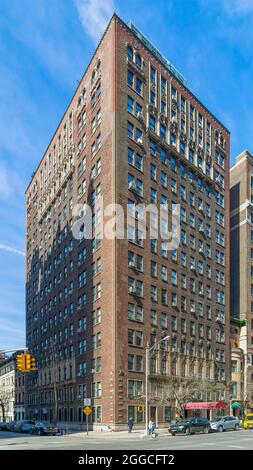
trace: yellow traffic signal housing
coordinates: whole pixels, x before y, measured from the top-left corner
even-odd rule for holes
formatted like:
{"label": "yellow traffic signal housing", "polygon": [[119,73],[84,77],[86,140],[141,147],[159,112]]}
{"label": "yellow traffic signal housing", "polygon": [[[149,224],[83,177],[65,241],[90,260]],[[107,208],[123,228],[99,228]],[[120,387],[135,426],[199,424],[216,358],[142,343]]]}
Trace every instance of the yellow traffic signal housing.
{"label": "yellow traffic signal housing", "polygon": [[37,370],[36,367],[36,360],[34,356],[32,355],[30,355],[30,359],[31,369],[29,370],[33,371]]}
{"label": "yellow traffic signal housing", "polygon": [[144,412],[144,406],[140,405],[139,407],[138,405],[138,412]]}
{"label": "yellow traffic signal housing", "polygon": [[30,354],[26,354],[26,368],[27,372],[33,371],[36,370],[36,369],[35,365],[36,361],[34,356]]}
{"label": "yellow traffic signal housing", "polygon": [[26,354],[25,355],[25,371],[27,372],[31,372],[35,370],[36,370],[35,365],[36,361],[34,356],[28,353]]}
{"label": "yellow traffic signal housing", "polygon": [[26,366],[25,368],[27,372],[29,372],[31,368],[31,355],[29,354],[24,355],[26,356],[25,361],[26,359]]}
{"label": "yellow traffic signal housing", "polygon": [[23,354],[18,354],[16,357],[16,366],[19,371],[24,372],[25,367],[25,363],[24,358],[25,355],[22,353]]}

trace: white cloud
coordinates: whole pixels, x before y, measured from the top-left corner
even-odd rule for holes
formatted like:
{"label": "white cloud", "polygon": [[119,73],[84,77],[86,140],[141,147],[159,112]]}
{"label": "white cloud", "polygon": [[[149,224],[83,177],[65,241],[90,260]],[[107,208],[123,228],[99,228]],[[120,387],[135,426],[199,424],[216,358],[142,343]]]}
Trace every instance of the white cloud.
{"label": "white cloud", "polygon": [[224,7],[227,13],[231,15],[236,14],[242,15],[243,14],[253,13],[253,0],[223,0]]}
{"label": "white cloud", "polygon": [[97,43],[103,33],[110,18],[115,10],[115,4],[114,0],[76,0],[76,4],[79,14],[80,19],[83,27],[86,33]]}
{"label": "white cloud", "polygon": [[16,249],[3,244],[0,244],[0,250],[2,250],[13,253],[13,254],[17,254],[17,255],[25,257],[23,256],[25,256],[25,252]]}

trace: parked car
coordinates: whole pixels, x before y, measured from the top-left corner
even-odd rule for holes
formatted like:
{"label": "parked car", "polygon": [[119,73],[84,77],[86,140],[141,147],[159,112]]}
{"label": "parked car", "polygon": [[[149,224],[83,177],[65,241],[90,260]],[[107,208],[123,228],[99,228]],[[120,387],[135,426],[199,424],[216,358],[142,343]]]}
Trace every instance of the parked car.
{"label": "parked car", "polygon": [[5,422],[0,422],[0,432],[2,430],[6,430],[7,423]]}
{"label": "parked car", "polygon": [[20,433],[25,432],[30,432],[31,430],[35,425],[35,421],[29,420],[21,420],[17,426],[16,426],[15,430]]}
{"label": "parked car", "polygon": [[58,430],[56,426],[50,423],[47,423],[39,422],[31,429],[30,433],[32,434],[36,434],[41,436],[44,435],[53,435],[55,436],[57,434]]}
{"label": "parked car", "polygon": [[251,414],[246,414],[243,421],[243,425],[244,429],[252,429],[253,427],[253,413],[249,413]]}
{"label": "parked car", "polygon": [[210,431],[210,424],[207,418],[187,418],[185,419],[179,420],[174,424],[171,425],[168,430],[173,436],[177,434],[178,433],[183,433],[187,435],[194,434],[198,432],[202,432],[206,434]]}
{"label": "parked car", "polygon": [[16,421],[11,421],[7,423],[6,428],[7,431],[14,431],[14,429],[16,425],[18,422]]}
{"label": "parked car", "polygon": [[17,420],[19,421],[15,421],[11,422],[9,429],[10,431],[15,432],[19,432],[18,429],[19,431],[19,427],[21,424],[21,420]]}
{"label": "parked car", "polygon": [[222,432],[228,430],[233,430],[237,431],[240,427],[240,423],[238,418],[234,416],[221,416],[215,418],[210,421],[211,431]]}

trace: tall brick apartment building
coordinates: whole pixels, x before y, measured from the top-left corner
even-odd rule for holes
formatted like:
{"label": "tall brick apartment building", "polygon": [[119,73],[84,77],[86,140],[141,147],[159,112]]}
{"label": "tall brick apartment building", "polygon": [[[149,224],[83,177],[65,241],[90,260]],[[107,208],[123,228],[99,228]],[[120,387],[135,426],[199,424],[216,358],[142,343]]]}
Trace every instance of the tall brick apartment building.
{"label": "tall brick apartment building", "polygon": [[[253,411],[253,156],[247,151],[243,151],[236,159],[235,164],[231,167],[230,174],[230,206],[231,216],[230,225],[231,233],[230,237],[231,243],[231,254],[230,258],[231,274],[231,313],[232,319],[238,332],[237,344],[237,348],[232,351],[232,371],[234,375],[241,371],[240,383],[234,379],[232,383],[234,396],[240,390],[241,394],[237,396],[238,400],[246,404],[248,411]],[[236,360],[238,353],[238,349],[240,349],[242,358],[243,368]]]}
{"label": "tall brick apartment building", "polygon": [[[59,421],[82,423],[83,397],[92,397],[92,423],[108,424],[117,429],[126,425],[128,417],[133,416],[136,423],[144,426],[145,382],[145,347],[169,335],[170,339],[150,354],[149,393],[150,414],[160,424],[171,418],[173,404],[166,397],[166,388],[172,376],[192,376],[224,383],[229,379],[229,155],[230,141],[229,132],[200,102],[189,90],[184,79],[150,42],[131,24],[127,25],[114,14],[39,165],[26,192],[27,218],[27,345],[38,361],[38,373],[28,383],[29,417],[52,420],[57,415]],[[87,202],[92,206],[102,195],[104,207],[115,202],[125,207],[130,203],[181,204],[181,242],[178,251],[168,251],[160,238],[156,240],[144,239],[137,233],[129,233],[130,239],[112,240],[100,237],[78,241],[74,237],[71,229],[76,220],[72,210],[76,204]],[[101,212],[97,211],[92,220],[93,229],[101,218]],[[209,396],[198,399],[217,400],[223,396]]]}

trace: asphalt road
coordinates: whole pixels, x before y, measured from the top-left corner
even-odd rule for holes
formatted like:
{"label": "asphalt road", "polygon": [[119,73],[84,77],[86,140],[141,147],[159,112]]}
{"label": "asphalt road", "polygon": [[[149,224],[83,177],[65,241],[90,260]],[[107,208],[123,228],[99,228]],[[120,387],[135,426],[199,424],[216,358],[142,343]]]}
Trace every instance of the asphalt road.
{"label": "asphalt road", "polygon": [[253,450],[253,431],[247,431],[241,430],[237,432],[233,431],[229,431],[222,433],[214,433],[206,435],[200,434],[189,436],[180,435],[173,437],[165,433],[161,434],[155,439],[143,437],[137,432],[130,435],[124,432],[114,433],[105,433],[91,432],[87,437],[85,433],[72,434],[65,436],[32,436],[25,434],[20,434],[0,432],[0,450],[41,450],[45,449],[58,450],[117,450],[169,450],[183,449],[187,450]]}

